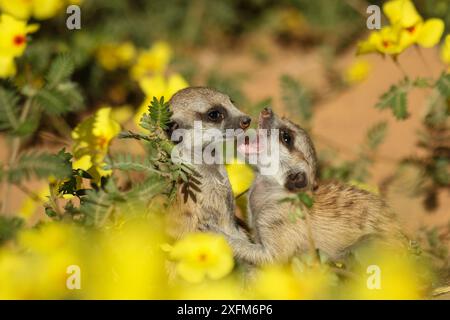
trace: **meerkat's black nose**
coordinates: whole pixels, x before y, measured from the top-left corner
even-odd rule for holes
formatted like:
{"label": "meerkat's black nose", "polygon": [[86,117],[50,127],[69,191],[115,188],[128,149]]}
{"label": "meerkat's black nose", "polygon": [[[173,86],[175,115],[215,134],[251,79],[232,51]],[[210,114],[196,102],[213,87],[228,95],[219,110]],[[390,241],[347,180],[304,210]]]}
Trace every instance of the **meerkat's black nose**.
{"label": "meerkat's black nose", "polygon": [[242,129],[246,129],[250,126],[251,120],[251,118],[247,116],[243,116],[242,118],[241,116],[240,122],[240,126]]}
{"label": "meerkat's black nose", "polygon": [[265,107],[261,112],[262,117],[267,118],[268,118],[272,117],[273,113],[271,108],[267,107]]}

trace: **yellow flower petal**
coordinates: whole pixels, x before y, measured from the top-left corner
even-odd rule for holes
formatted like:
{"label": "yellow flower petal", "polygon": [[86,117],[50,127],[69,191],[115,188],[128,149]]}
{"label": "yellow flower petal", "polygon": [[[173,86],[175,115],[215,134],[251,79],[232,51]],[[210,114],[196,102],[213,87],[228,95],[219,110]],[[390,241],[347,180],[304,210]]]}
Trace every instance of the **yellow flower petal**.
{"label": "yellow flower petal", "polygon": [[440,40],[444,31],[445,26],[443,21],[440,19],[434,18],[432,19],[426,20],[418,32],[417,39],[417,43],[421,46],[425,48],[429,48],[434,46],[439,43]]}
{"label": "yellow flower petal", "polygon": [[14,59],[14,57],[10,56],[4,56],[0,55],[0,78],[7,78],[15,76],[17,71]]}
{"label": "yellow flower petal", "polygon": [[353,63],[345,70],[344,75],[344,80],[349,84],[355,84],[364,81],[368,76],[371,70],[371,66],[367,61],[363,60],[358,60]]}
{"label": "yellow flower petal", "polygon": [[442,61],[447,64],[450,64],[450,34],[446,35],[443,46],[442,46],[440,54],[441,56]]}
{"label": "yellow flower petal", "polygon": [[387,16],[389,20],[392,25],[398,25],[404,28],[408,28],[417,24],[423,20],[417,11],[412,1],[408,0],[392,0],[384,3],[383,8],[383,13]]}
{"label": "yellow flower petal", "polygon": [[21,19],[26,20],[31,16],[32,12],[32,1],[28,0],[0,0],[0,7],[2,11],[14,16],[15,17]]}
{"label": "yellow flower petal", "polygon": [[226,165],[226,169],[232,189],[234,195],[237,196],[248,190],[253,182],[255,176],[252,169],[249,165],[242,163],[238,163],[236,160],[232,163]]}
{"label": "yellow flower petal", "polygon": [[215,279],[219,279],[224,277],[231,272],[234,266],[233,254],[231,249],[225,239],[220,235],[209,233],[198,233],[189,234],[175,243],[170,252],[170,258],[178,263],[176,267],[178,275],[188,282],[198,283],[205,278]]}

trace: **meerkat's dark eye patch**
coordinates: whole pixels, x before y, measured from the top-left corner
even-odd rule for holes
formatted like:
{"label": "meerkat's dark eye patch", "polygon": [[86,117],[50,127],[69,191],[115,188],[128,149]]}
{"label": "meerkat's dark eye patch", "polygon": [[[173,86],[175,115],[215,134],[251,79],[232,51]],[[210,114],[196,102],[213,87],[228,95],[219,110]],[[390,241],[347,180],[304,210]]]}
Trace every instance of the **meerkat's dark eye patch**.
{"label": "meerkat's dark eye patch", "polygon": [[308,183],[308,179],[306,173],[303,171],[299,171],[301,172],[296,172],[288,174],[286,179],[285,186],[289,191],[299,191],[304,188],[307,187]]}
{"label": "meerkat's dark eye patch", "polygon": [[218,106],[214,106],[207,111],[206,114],[206,120],[210,121],[211,122],[216,122],[216,123],[220,122],[226,117],[227,113],[224,107],[220,105],[216,105]]}
{"label": "meerkat's dark eye patch", "polygon": [[280,142],[286,146],[287,148],[291,149],[293,146],[294,139],[292,134],[290,130],[283,128],[282,127],[279,131],[279,135]]}

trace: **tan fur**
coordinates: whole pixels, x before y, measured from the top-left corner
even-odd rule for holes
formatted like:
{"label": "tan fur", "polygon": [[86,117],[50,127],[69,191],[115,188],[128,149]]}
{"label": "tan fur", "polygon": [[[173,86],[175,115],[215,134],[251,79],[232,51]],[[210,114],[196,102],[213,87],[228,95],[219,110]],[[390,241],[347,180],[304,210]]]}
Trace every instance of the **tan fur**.
{"label": "tan fur", "polygon": [[272,128],[288,127],[296,137],[290,151],[281,144],[280,161],[284,164],[277,174],[273,176],[266,176],[258,175],[249,193],[249,223],[253,231],[255,244],[250,242],[236,234],[228,234],[228,239],[235,252],[236,257],[244,261],[258,265],[266,263],[287,261],[295,255],[307,252],[309,247],[307,223],[305,219],[298,218],[293,221],[293,214],[295,209],[291,203],[280,203],[280,200],[292,195],[280,181],[286,180],[286,173],[298,170],[307,172],[308,184],[301,191],[313,190],[314,203],[311,209],[302,208],[310,216],[312,237],[316,247],[333,259],[338,259],[343,257],[348,253],[349,249],[364,239],[371,238],[379,238],[394,245],[402,242],[402,236],[393,212],[381,198],[375,194],[336,182],[323,183],[316,187],[316,164],[314,146],[305,131],[284,119],[280,119],[274,115],[270,122],[265,121],[259,127]]}
{"label": "tan fur", "polygon": [[[196,193],[196,203],[191,197],[184,203],[184,196],[181,191],[181,185],[178,190],[177,201],[177,208],[170,212],[170,232],[173,237],[180,238],[187,233],[197,231],[210,231],[219,228],[228,232],[235,232],[243,237],[243,232],[237,227],[235,219],[235,201],[224,165],[218,164],[196,164],[192,166],[201,176],[200,181],[201,192]],[[204,129],[215,128],[223,131],[227,129],[238,129],[241,120],[248,117],[235,107],[228,96],[213,89],[200,87],[192,87],[180,91],[173,96],[170,102],[173,113],[172,120],[177,123],[179,128],[192,129],[194,122],[202,120]],[[205,121],[205,114],[216,106],[222,106],[228,115],[219,123]]]}

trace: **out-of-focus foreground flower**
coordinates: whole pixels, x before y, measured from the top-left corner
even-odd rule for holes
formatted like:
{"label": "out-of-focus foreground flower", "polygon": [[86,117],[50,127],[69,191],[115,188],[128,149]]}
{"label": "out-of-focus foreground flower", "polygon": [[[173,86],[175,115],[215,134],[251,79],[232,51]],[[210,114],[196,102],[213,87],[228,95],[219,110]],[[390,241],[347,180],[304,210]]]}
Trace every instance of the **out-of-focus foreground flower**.
{"label": "out-of-focus foreground flower", "polygon": [[81,169],[87,171],[94,179],[94,181],[99,182],[101,177],[110,175],[112,171],[102,169],[105,165],[104,160],[107,154],[110,142],[120,131],[120,124],[111,118],[111,108],[100,108],[94,115],[87,118],[76,127],[72,133],[72,137],[74,141],[73,152],[75,159],[73,163],[73,169]]}
{"label": "out-of-focus foreground flower", "polygon": [[213,280],[222,278],[231,272],[234,265],[233,254],[231,249],[225,239],[220,235],[209,233],[193,233],[178,241],[170,250],[170,256],[172,260],[176,261],[176,271],[179,276],[185,280],[192,283],[197,283],[206,278],[213,279]]}

